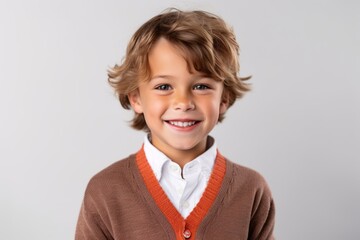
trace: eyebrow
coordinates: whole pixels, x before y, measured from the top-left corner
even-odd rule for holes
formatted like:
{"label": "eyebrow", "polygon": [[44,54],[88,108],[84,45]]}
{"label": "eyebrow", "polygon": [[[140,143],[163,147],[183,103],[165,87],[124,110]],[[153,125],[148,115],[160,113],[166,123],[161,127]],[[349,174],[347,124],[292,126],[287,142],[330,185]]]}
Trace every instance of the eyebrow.
{"label": "eyebrow", "polygon": [[[154,75],[156,76],[152,76],[150,79],[150,81],[154,79],[160,78],[169,79],[170,79],[170,80],[175,78],[175,76],[169,75]],[[195,75],[190,79],[193,80],[197,80],[203,78],[213,78],[209,75],[205,74],[200,73],[202,74]]]}
{"label": "eyebrow", "polygon": [[158,78],[164,78],[168,79],[175,78],[173,76],[169,75],[157,75],[153,76],[149,79],[152,80]]}

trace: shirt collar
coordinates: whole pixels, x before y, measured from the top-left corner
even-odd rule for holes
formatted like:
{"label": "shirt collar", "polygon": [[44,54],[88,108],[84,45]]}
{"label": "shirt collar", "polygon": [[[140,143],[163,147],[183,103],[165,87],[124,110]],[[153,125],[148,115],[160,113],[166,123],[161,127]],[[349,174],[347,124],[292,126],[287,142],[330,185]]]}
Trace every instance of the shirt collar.
{"label": "shirt collar", "polygon": [[168,157],[155,147],[153,146],[149,140],[148,135],[144,137],[144,150],[146,158],[154,173],[158,181],[159,181],[161,177],[162,169],[165,163],[170,160]]}
{"label": "shirt collar", "polygon": [[[195,165],[199,164],[200,166],[201,172],[207,175],[211,175],[210,174],[214,165],[215,160],[217,152],[217,148],[215,140],[209,135],[207,141],[208,148],[206,151],[188,163],[184,167],[184,175]],[[146,158],[154,173],[158,181],[160,181],[165,163],[171,161],[168,157],[154,146],[150,143],[148,136],[144,136],[144,150]]]}

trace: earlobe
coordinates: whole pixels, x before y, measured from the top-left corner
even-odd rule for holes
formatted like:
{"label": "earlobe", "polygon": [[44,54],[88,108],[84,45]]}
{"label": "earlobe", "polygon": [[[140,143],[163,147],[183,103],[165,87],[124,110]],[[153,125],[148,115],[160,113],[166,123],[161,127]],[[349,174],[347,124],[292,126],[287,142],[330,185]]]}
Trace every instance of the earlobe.
{"label": "earlobe", "polygon": [[141,102],[141,101],[138,89],[129,93],[127,96],[132,107],[136,113],[143,113]]}

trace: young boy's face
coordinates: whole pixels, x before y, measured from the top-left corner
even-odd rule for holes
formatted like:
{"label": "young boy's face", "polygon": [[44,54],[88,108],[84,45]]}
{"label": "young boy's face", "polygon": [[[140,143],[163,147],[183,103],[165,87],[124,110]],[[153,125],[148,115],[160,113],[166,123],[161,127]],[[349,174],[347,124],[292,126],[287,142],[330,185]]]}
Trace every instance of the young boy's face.
{"label": "young boy's face", "polygon": [[154,45],[149,54],[149,62],[151,73],[151,80],[141,84],[137,90],[129,94],[129,99],[134,110],[138,113],[143,113],[152,138],[152,144],[174,161],[180,160],[184,164],[193,159],[205,151],[207,136],[218,122],[219,114],[225,112],[227,108],[227,103],[222,101],[223,83],[210,78],[201,73],[194,70],[192,74],[189,72],[186,60],[183,57],[180,50],[174,47],[174,45],[162,37]]}

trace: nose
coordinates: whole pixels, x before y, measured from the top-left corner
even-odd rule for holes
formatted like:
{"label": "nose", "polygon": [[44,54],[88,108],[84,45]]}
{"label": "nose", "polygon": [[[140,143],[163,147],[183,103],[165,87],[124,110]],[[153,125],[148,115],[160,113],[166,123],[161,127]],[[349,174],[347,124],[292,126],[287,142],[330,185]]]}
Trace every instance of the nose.
{"label": "nose", "polygon": [[195,106],[191,93],[185,92],[178,92],[174,93],[173,105],[175,110],[185,111],[189,111],[195,109]]}

